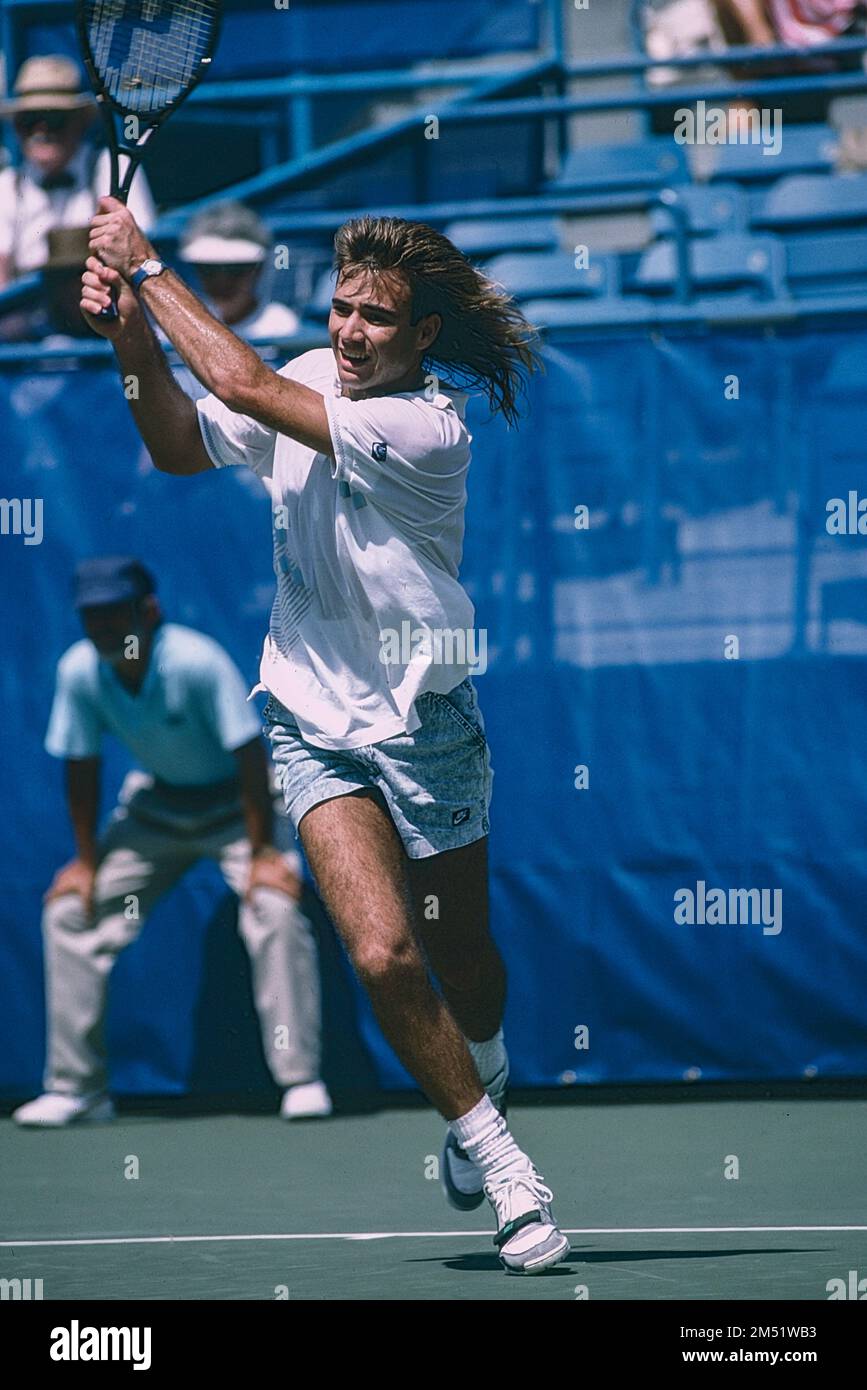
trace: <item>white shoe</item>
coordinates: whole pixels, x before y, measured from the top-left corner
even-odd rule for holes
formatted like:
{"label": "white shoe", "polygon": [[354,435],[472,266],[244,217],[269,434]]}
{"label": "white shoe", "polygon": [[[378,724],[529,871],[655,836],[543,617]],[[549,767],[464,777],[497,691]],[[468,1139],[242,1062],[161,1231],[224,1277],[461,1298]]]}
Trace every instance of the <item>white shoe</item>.
{"label": "white shoe", "polygon": [[304,1083],[289,1087],[283,1095],[280,1112],[281,1118],[289,1120],[312,1118],[322,1118],[330,1116],[333,1108],[330,1096],[327,1089],[321,1079],[308,1083]]}
{"label": "white shoe", "polygon": [[103,1092],[87,1096],[68,1095],[48,1092],[21,1106],[13,1112],[12,1119],[21,1126],[61,1127],[78,1122],[98,1123],[112,1121],[115,1117],[115,1110],[111,1099]]}
{"label": "white shoe", "polygon": [[553,1195],[536,1170],[524,1159],[525,1166],[508,1168],[505,1173],[489,1177],[485,1183],[485,1192],[496,1214],[499,1228],[494,1240],[502,1264],[509,1273],[532,1274],[561,1262],[569,1253],[569,1242],[558,1228],[550,1208]]}

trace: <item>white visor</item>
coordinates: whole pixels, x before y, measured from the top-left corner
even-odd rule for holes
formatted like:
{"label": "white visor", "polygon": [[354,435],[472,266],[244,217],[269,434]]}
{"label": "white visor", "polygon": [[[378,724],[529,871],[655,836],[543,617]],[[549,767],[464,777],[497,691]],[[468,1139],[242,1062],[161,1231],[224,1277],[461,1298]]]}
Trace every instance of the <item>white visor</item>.
{"label": "white visor", "polygon": [[232,238],[213,235],[202,235],[193,238],[180,252],[180,257],[184,262],[203,265],[214,264],[231,264],[248,265],[261,264],[266,258],[266,250],[259,243],[243,238]]}

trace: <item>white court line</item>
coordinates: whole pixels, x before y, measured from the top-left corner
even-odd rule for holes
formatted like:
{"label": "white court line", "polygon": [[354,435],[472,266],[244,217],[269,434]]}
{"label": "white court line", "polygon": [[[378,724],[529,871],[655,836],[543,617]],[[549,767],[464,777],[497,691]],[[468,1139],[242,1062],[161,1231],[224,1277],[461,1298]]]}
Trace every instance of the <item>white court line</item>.
{"label": "white court line", "polygon": [[[457,1230],[437,1231],[310,1233],[205,1235],[129,1237],[1,1240],[0,1248],[166,1244],[229,1242],[298,1241],[311,1240],[351,1240],[414,1239],[492,1237],[492,1231]],[[562,1228],[565,1235],[686,1234],[757,1233],[804,1233],[867,1232],[867,1225],[777,1225],[773,1226],[693,1226],[606,1228]]]}

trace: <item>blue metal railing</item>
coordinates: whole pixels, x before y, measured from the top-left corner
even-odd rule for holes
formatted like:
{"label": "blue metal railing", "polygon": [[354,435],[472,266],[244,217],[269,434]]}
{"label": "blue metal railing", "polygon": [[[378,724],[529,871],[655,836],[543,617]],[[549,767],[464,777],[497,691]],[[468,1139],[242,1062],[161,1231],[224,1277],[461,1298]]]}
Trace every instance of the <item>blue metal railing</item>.
{"label": "blue metal railing", "polygon": [[[467,60],[442,58],[438,71],[416,71],[406,68],[371,70],[363,72],[299,73],[282,78],[221,80],[198,89],[175,119],[183,124],[197,122],[196,106],[238,107],[241,120],[253,127],[259,127],[269,115],[256,108],[264,102],[276,103],[279,116],[289,111],[293,158],[301,158],[314,150],[313,100],[349,92],[377,94],[403,90],[411,91],[440,86],[472,85],[478,81],[478,72],[468,71]],[[72,5],[54,0],[0,0],[0,45],[5,56],[7,83],[10,88],[24,55],[21,21],[46,11],[71,20]],[[542,41],[537,53],[562,66],[564,55],[562,0],[537,0],[542,14]],[[511,73],[517,77],[523,65],[512,60]],[[10,145],[9,153],[14,162],[16,151]],[[505,78],[509,69],[505,67],[500,75]]]}
{"label": "blue metal railing", "polygon": [[[282,192],[315,176],[322,177],[412,134],[418,134],[420,113],[414,112],[381,126],[365,130],[237,183],[218,193],[199,199],[168,215],[160,225],[159,234],[174,234],[182,222],[193,212],[228,197],[254,202],[276,192]],[[445,112],[459,112],[481,96],[493,96],[500,92],[504,94],[518,86],[531,84],[556,74],[559,65],[550,57],[508,74],[498,73],[474,84],[470,92],[455,97],[436,114],[441,123]],[[417,159],[421,159],[429,142],[422,141],[417,144]]]}
{"label": "blue metal railing", "polygon": [[[0,365],[42,365],[60,370],[89,363],[104,364],[114,361],[113,349],[108,341],[94,337],[93,339],[69,340],[68,344],[45,346],[37,342],[12,343],[0,344]],[[283,362],[288,354],[280,348],[290,349],[293,356],[310,349],[329,345],[325,330],[317,331],[307,327],[291,338],[247,339],[266,361],[278,358]],[[166,354],[171,365],[182,366],[182,359],[169,348]]]}
{"label": "blue metal railing", "polygon": [[[551,58],[491,81],[503,93],[494,99],[479,100],[478,90],[455,97],[433,113],[446,126],[521,119],[535,122],[554,119],[558,122],[561,149],[565,147],[565,121],[568,116],[609,111],[642,110],[701,100],[723,103],[748,96],[760,103],[808,92],[841,94],[867,91],[867,72],[814,73],[705,84],[575,96],[508,98],[505,93],[508,87],[552,80],[561,83],[578,78],[636,74],[658,67],[688,70],[708,60],[694,56],[659,61],[642,56],[626,56],[589,63],[567,63]],[[228,196],[255,201],[299,186],[314,175],[321,180],[348,163],[386,147],[391,142],[419,135],[418,111],[386,125],[363,132],[283,164],[196,202],[196,209]],[[774,58],[790,59],[816,56],[814,49],[738,47],[726,51],[726,60],[748,65],[763,64]],[[867,53],[867,37],[836,41],[823,47],[823,55]],[[175,235],[181,214],[174,213],[160,225],[160,234]]]}
{"label": "blue metal railing", "polygon": [[[473,84],[434,113],[445,126],[519,119],[534,122],[556,119],[562,132],[568,115],[687,104],[699,100],[724,103],[747,95],[760,102],[797,93],[867,91],[867,72],[814,73],[733,80],[712,85],[680,86],[600,94],[514,97],[509,92],[551,79],[560,84],[584,78],[644,75],[655,67],[687,71],[698,66],[763,65],[773,60],[816,59],[816,49],[737,47],[720,53],[654,60],[644,55],[620,55],[587,63],[563,61],[562,12],[556,0],[545,0],[549,15],[550,55],[532,64],[505,69]],[[192,210],[229,196],[255,201],[334,172],[397,141],[419,135],[419,112],[306,153],[164,217],[155,234],[170,244]],[[293,76],[259,82],[215,83],[193,95],[199,105],[191,119],[201,120],[209,107],[269,99],[304,103],[314,97],[352,90],[455,85],[455,75],[445,68],[438,73],[382,72]],[[535,196],[376,206],[381,213],[443,223],[463,216],[517,216],[543,212],[583,214],[599,211],[646,211],[658,201],[658,193],[627,192],[622,194],[576,195],[543,194]],[[676,302],[684,303],[690,293],[688,235],[675,193],[662,195],[672,219],[677,256]],[[331,232],[358,208],[281,215],[278,226],[284,232]],[[849,38],[822,45],[822,57],[867,52],[867,38]],[[11,0],[16,8],[39,7],[47,0]],[[417,140],[418,159],[424,156],[425,143]],[[6,297],[0,294],[0,313],[7,307]]]}
{"label": "blue metal railing", "polygon": [[[675,296],[661,299],[649,297],[641,299],[641,309],[625,323],[614,314],[607,321],[603,312],[584,324],[578,316],[567,324],[542,325],[542,333],[546,339],[604,332],[670,331],[680,329],[687,332],[706,328],[783,327],[816,322],[837,323],[855,318],[867,322],[867,293],[853,293],[844,300],[834,295],[804,299],[781,298],[757,300],[753,303],[724,299],[700,300],[684,304]],[[28,370],[65,371],[110,364],[114,358],[108,343],[83,340],[48,349],[37,343],[0,344],[0,370]],[[257,340],[254,345],[267,362],[283,362],[309,349],[329,346],[325,329],[318,332],[307,331],[293,338],[276,341]]]}

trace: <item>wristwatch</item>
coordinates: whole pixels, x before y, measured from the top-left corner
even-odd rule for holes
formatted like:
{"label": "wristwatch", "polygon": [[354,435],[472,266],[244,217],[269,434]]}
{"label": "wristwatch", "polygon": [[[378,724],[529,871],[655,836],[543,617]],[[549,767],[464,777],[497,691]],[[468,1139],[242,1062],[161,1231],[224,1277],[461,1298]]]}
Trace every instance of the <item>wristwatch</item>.
{"label": "wristwatch", "polygon": [[166,268],[165,264],[156,258],[148,258],[142,264],[130,277],[129,282],[133,289],[138,290],[145,279],[160,275]]}

